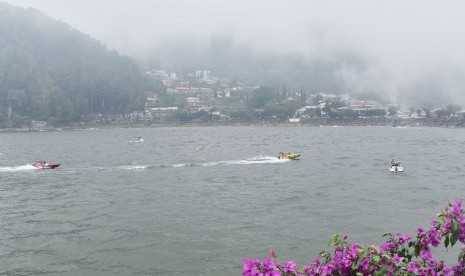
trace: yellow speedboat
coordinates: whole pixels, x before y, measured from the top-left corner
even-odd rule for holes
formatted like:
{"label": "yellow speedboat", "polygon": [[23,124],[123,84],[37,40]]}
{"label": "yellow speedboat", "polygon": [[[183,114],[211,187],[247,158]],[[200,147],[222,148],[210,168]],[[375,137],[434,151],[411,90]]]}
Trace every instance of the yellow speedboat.
{"label": "yellow speedboat", "polygon": [[278,159],[292,159],[294,160],[299,158],[300,156],[300,154],[292,152],[280,152],[278,156]]}

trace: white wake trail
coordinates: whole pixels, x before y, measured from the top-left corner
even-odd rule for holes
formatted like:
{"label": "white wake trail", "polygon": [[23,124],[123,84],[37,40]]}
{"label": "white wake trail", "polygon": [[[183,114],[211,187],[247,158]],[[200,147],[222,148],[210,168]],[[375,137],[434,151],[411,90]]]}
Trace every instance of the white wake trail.
{"label": "white wake trail", "polygon": [[24,165],[20,166],[4,167],[0,167],[0,172],[7,172],[24,171],[35,170],[39,168],[37,168],[32,165]]}

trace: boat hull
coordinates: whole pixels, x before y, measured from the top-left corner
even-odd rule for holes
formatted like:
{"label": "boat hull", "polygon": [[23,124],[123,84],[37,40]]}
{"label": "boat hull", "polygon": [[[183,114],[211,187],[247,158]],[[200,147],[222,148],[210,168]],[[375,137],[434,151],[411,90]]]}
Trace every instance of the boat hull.
{"label": "boat hull", "polygon": [[299,158],[300,156],[300,154],[292,153],[291,154],[287,154],[286,156],[288,159],[292,159],[294,160]]}
{"label": "boat hull", "polygon": [[55,162],[46,163],[36,162],[38,163],[34,163],[33,166],[39,169],[54,169],[60,166],[62,164]]}
{"label": "boat hull", "polygon": [[390,166],[389,171],[392,172],[404,172],[404,170],[403,166]]}
{"label": "boat hull", "polygon": [[285,153],[281,153],[278,155],[278,159],[288,159],[295,160],[299,158],[300,156],[301,155],[297,153],[287,152]]}

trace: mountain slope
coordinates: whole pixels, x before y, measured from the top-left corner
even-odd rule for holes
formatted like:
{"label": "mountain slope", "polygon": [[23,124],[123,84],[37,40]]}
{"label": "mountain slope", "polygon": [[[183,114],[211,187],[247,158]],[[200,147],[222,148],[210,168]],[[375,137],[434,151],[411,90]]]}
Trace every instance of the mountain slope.
{"label": "mountain slope", "polygon": [[78,31],[63,23],[54,20],[33,9],[25,9],[0,2],[0,127],[27,125],[32,120],[43,120],[58,124],[64,124],[80,120],[92,113],[122,113],[142,109],[144,101],[144,91],[160,89],[160,85],[153,83],[145,77],[134,61],[108,49],[98,41]]}

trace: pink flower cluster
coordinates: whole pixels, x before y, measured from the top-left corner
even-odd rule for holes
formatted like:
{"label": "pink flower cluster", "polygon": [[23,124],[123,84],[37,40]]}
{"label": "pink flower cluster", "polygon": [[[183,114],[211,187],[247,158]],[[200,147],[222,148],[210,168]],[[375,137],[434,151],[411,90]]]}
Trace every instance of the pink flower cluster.
{"label": "pink flower cluster", "polygon": [[362,247],[356,243],[349,244],[346,236],[334,235],[329,244],[335,247],[333,253],[322,251],[319,256],[303,268],[297,268],[295,261],[289,261],[282,265],[277,261],[277,255],[272,251],[269,256],[262,261],[258,259],[244,259],[243,276],[275,276],[279,275],[290,276],[320,276],[339,275],[343,276],[358,275],[368,276],[373,275],[409,275],[432,276],[465,276],[465,247],[458,256],[458,262],[450,266],[445,265],[444,261],[434,259],[431,253],[431,247],[438,247],[444,239],[445,248],[451,247],[458,242],[465,244],[465,211],[462,207],[462,201],[456,201],[451,203],[439,214],[437,219],[432,221],[432,227],[427,230],[417,228],[417,237],[413,241],[410,236],[399,233],[383,235],[388,237],[387,241],[379,246]]}

